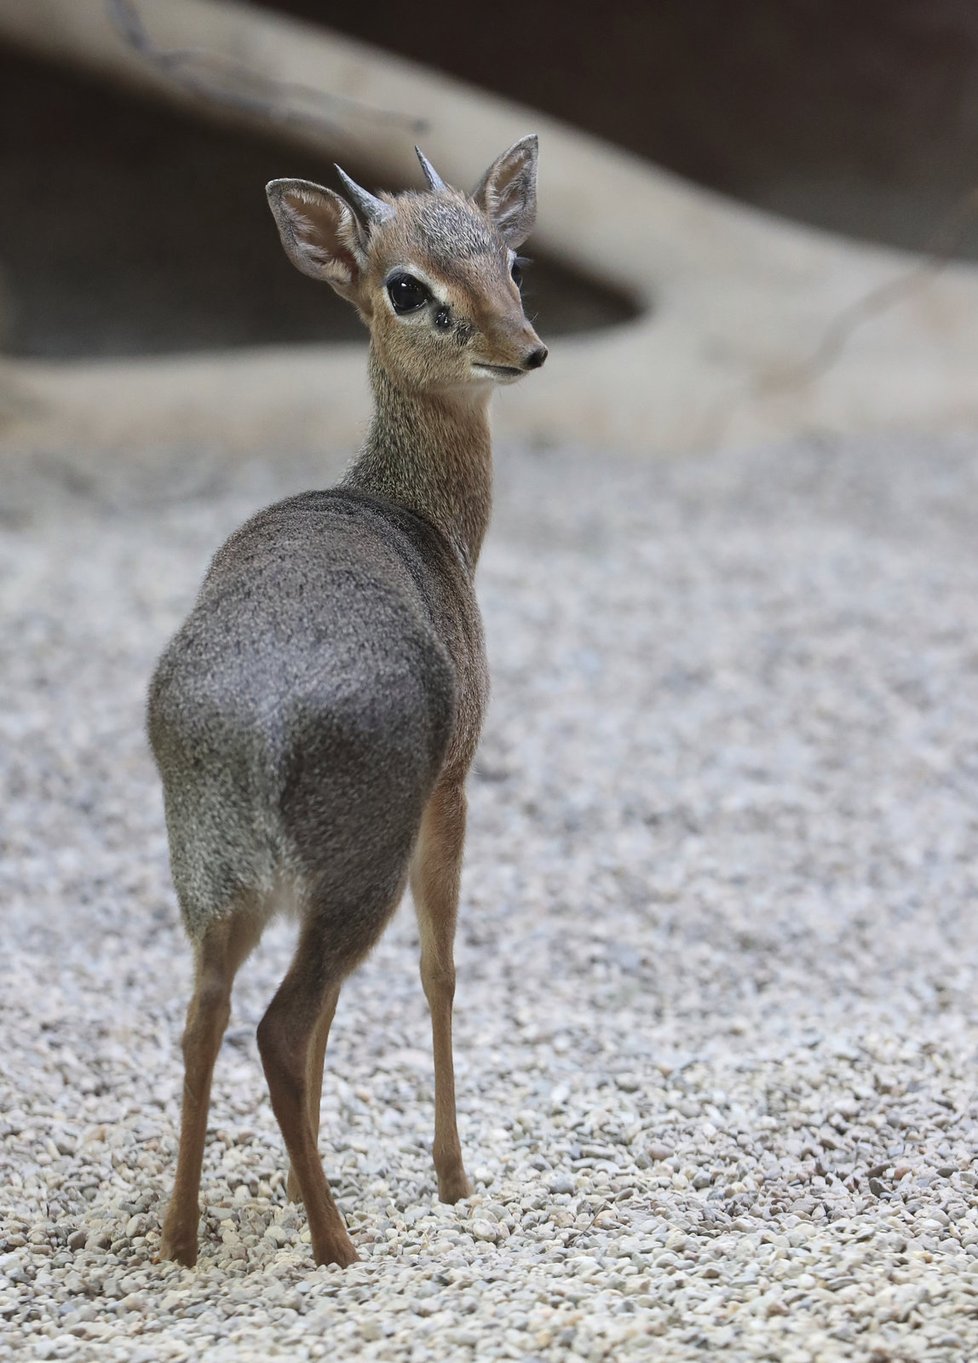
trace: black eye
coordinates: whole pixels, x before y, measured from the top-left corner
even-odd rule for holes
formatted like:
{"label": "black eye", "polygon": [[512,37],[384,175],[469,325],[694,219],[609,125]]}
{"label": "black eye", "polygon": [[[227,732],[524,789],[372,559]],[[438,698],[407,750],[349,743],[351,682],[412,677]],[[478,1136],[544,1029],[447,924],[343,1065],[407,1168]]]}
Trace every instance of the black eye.
{"label": "black eye", "polygon": [[403,314],[415,311],[426,305],[430,298],[429,290],[418,280],[409,274],[401,273],[388,281],[387,288],[390,299],[396,313]]}
{"label": "black eye", "polygon": [[520,256],[516,256],[513,261],[511,268],[511,275],[517,287],[521,288],[523,280],[523,275],[522,268],[530,263],[528,259]]}

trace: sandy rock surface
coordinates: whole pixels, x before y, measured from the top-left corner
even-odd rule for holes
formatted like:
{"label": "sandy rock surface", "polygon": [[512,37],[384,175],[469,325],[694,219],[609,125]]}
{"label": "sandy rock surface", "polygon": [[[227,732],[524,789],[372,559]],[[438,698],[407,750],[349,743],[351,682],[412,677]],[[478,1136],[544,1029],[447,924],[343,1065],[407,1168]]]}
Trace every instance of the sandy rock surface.
{"label": "sandy rock surface", "polygon": [[0,878],[0,1356],[138,1363],[311,1357],[394,1361],[696,1359],[958,1363],[978,1353],[978,458],[972,441],[824,443],[639,466],[585,453],[510,450],[500,457],[498,514],[480,574],[494,676],[494,705],[475,774],[460,944],[457,1043],[462,1138],[477,1193],[454,1209],[436,1203],[431,1165],[432,1070],[413,919],[407,907],[342,997],[328,1057],[321,1150],[362,1261],[348,1271],[312,1267],[302,1212],[284,1202],[285,1159],[257,1060],[254,1028],[288,961],[291,928],[276,925],[242,973],[217,1072],[203,1182],[200,1266],[194,1272],[153,1261],[174,1164],[181,1068],[178,1043],[191,969],[169,886],[159,790],[142,735],[143,690],[157,653],[187,609],[212,549],[256,505],[333,476],[309,458],[269,467],[198,451],[152,451],[130,464],[34,457],[6,468],[0,499],[0,763],[4,800]]}

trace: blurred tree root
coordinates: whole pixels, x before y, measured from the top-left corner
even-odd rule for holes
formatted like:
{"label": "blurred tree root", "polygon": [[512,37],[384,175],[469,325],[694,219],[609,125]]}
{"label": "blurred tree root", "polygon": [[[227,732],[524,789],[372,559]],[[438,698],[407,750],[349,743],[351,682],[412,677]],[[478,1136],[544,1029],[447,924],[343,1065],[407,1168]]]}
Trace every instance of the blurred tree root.
{"label": "blurred tree root", "polygon": [[707,419],[703,448],[714,449],[723,443],[737,414],[757,399],[766,399],[810,385],[827,373],[840,359],[853,336],[862,326],[920,292],[948,266],[967,229],[978,219],[978,184],[960,198],[936,229],[919,263],[870,290],[839,311],[824,330],[811,355],[805,360],[771,368],[754,376],[746,388],[725,398]]}
{"label": "blurred tree root", "polygon": [[130,48],[170,81],[198,98],[284,126],[301,126],[331,133],[348,120],[368,121],[416,134],[426,130],[426,121],[398,112],[373,108],[357,100],[303,85],[275,83],[239,62],[217,53],[195,48],[162,50],[151,38],[134,0],[105,0],[110,23]]}

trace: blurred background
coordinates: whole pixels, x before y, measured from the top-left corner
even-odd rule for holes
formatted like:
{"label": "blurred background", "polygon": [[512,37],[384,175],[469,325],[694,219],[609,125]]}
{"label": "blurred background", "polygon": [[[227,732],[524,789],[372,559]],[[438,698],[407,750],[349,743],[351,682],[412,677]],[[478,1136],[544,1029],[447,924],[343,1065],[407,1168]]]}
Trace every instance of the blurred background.
{"label": "blurred background", "polygon": [[[415,0],[409,15],[391,0],[353,7],[306,0],[268,0],[260,9],[324,25],[563,120],[701,186],[779,216],[863,240],[923,252],[939,244],[963,259],[978,259],[978,228],[973,217],[958,223],[962,199],[978,180],[978,8],[969,0],[872,0],[857,7],[840,0],[659,0],[652,5],[561,3],[518,4],[513,0],[447,10],[435,0]],[[86,55],[56,45],[57,4],[0,0],[0,168],[13,193],[0,220],[0,348],[10,356],[54,358],[105,357],[357,337],[360,327],[350,310],[307,285],[273,248],[275,234],[260,199],[260,186],[274,175],[293,172],[328,181],[332,173],[329,149],[286,156],[278,128],[230,126],[219,103],[209,115],[174,107],[157,85],[120,81]],[[544,260],[530,281],[535,304],[548,334],[574,333],[627,321],[636,310],[621,292]],[[96,2],[67,8],[84,15],[107,48],[118,40],[106,21],[110,7]],[[27,10],[50,48],[43,54],[23,42]],[[151,30],[167,7],[153,0],[135,6]],[[409,146],[411,131],[392,126],[386,136]],[[371,182],[368,162],[348,167]],[[628,202],[608,206],[614,214],[629,214]]]}
{"label": "blurred background", "polygon": [[[332,26],[561,118],[708,188],[821,227],[912,249],[923,249],[941,218],[974,183],[978,169],[978,8],[969,0],[873,0],[855,7],[842,0],[658,0],[646,5],[547,2],[530,6],[504,0],[483,11],[468,5],[461,20],[447,23],[438,0],[416,0],[410,26],[398,21],[400,6],[385,0],[325,19],[331,7],[308,0],[285,0],[275,8]],[[978,229],[958,243],[963,254],[978,257]]]}

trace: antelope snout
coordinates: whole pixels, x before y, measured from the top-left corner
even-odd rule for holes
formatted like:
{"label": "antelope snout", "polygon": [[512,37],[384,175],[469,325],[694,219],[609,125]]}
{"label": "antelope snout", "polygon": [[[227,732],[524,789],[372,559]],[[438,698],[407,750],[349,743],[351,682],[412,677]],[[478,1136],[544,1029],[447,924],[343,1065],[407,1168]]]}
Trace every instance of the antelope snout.
{"label": "antelope snout", "polygon": [[525,318],[521,318],[518,326],[504,325],[488,326],[483,334],[491,357],[473,356],[474,369],[484,378],[486,370],[498,382],[514,382],[532,371],[539,369],[548,357],[548,349]]}

